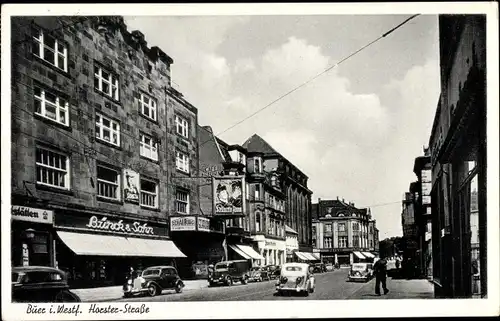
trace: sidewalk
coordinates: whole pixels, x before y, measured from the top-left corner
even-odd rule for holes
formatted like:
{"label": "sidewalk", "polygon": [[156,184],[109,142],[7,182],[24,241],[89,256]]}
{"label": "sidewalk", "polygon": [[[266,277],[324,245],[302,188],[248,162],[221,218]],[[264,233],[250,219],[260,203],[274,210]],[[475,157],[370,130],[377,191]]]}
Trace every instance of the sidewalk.
{"label": "sidewalk", "polygon": [[389,294],[379,296],[375,295],[375,279],[373,279],[356,292],[350,297],[347,299],[430,299],[434,298],[434,289],[432,284],[426,279],[399,279],[387,278],[387,287],[389,290]]}
{"label": "sidewalk", "polygon": [[[72,289],[71,291],[76,294],[81,298],[82,302],[94,302],[111,301],[115,301],[123,298],[122,285],[118,286],[102,287],[97,288],[79,289]],[[185,285],[183,291],[188,291],[202,289],[208,287],[208,281],[203,279],[204,280],[187,280],[183,281]]]}

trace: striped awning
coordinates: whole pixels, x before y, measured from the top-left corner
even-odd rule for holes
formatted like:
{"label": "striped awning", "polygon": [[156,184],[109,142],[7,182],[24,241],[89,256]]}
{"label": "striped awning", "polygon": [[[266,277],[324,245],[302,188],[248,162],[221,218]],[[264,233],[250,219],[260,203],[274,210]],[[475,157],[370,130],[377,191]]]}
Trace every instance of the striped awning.
{"label": "striped awning", "polygon": [[363,255],[368,258],[373,258],[376,256],[372,254],[373,253],[367,252],[362,252]]}
{"label": "striped awning", "polygon": [[365,257],[362,253],[358,251],[354,251],[354,253],[353,251],[354,255],[360,259],[365,259]]}

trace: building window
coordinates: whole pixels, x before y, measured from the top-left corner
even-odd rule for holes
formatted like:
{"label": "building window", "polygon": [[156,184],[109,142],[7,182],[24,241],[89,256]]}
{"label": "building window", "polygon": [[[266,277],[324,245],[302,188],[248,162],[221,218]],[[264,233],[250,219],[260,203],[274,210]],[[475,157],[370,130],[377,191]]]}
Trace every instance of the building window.
{"label": "building window", "polygon": [[324,225],[325,229],[325,233],[331,233],[332,231],[332,225],[330,224],[326,224]]}
{"label": "building window", "polygon": [[345,223],[339,223],[338,226],[338,231],[341,232],[345,232],[346,230],[346,228]]}
{"label": "building window", "polygon": [[189,128],[188,121],[185,119],[177,115],[175,117],[176,130],[177,134],[178,134],[186,138],[189,138]]}
{"label": "building window", "polygon": [[246,183],[245,189],[246,187],[245,193],[246,199],[249,200],[250,198],[250,184],[248,183]]}
{"label": "building window", "polygon": [[101,67],[96,65],[94,68],[94,88],[117,101],[119,100],[119,85],[118,78],[113,74],[109,71],[104,69]]}
{"label": "building window", "polygon": [[353,236],[353,247],[360,247],[360,237],[358,236]]}
{"label": "building window", "polygon": [[261,188],[260,184],[256,184],[255,187],[255,200],[260,200],[260,194]]}
{"label": "building window", "polygon": [[118,200],[120,199],[120,176],[118,171],[112,169],[98,164],[97,169],[97,195],[104,198]]}
{"label": "building window", "polygon": [[254,158],[254,169],[255,173],[262,173],[262,163],[261,158]]}
{"label": "building window", "polygon": [[332,238],[330,237],[325,237],[324,240],[324,248],[332,248]]}
{"label": "building window", "polygon": [[348,247],[348,241],[347,236],[339,236],[338,239],[338,247],[340,248],[344,248]]}
{"label": "building window", "polygon": [[358,231],[360,230],[360,226],[359,223],[353,223],[353,231]]}
{"label": "building window", "polygon": [[177,151],[176,154],[176,168],[181,171],[187,173],[189,173],[189,169],[190,163],[188,155],[185,154],[179,151]]}
{"label": "building window", "polygon": [[189,193],[185,191],[180,190],[176,190],[176,211],[179,213],[185,214],[189,214]]}
{"label": "building window", "polygon": [[43,117],[67,126],[69,125],[69,115],[68,113],[69,105],[68,101],[37,86],[34,86],[34,97],[35,113]]}
{"label": "building window", "polygon": [[44,60],[58,68],[64,71],[67,71],[68,50],[66,46],[58,40],[42,31],[41,29],[33,27],[32,30],[33,40],[32,53],[36,56]]}
{"label": "building window", "polygon": [[139,109],[141,113],[141,114],[154,121],[158,120],[157,119],[157,104],[156,100],[147,95],[141,92],[140,96],[139,105]]}
{"label": "building window", "polygon": [[256,232],[260,232],[261,230],[261,216],[260,212],[256,212]]}
{"label": "building window", "polygon": [[373,241],[371,240],[369,240],[369,247],[372,248],[373,248]]}
{"label": "building window", "polygon": [[39,184],[46,185],[63,189],[69,189],[69,157],[45,148],[37,147],[36,150],[36,160],[37,182]]}
{"label": "building window", "polygon": [[158,184],[152,180],[141,178],[140,185],[141,190],[140,191],[141,196],[140,200],[140,204],[143,206],[147,207],[156,208],[158,207]]}
{"label": "building window", "polygon": [[96,114],[96,126],[95,130],[97,139],[105,141],[114,145],[119,146],[120,144],[120,126],[118,122],[104,116],[100,114]]}
{"label": "building window", "polygon": [[158,160],[158,156],[157,143],[152,137],[141,133],[140,136],[140,155],[145,157],[156,161]]}

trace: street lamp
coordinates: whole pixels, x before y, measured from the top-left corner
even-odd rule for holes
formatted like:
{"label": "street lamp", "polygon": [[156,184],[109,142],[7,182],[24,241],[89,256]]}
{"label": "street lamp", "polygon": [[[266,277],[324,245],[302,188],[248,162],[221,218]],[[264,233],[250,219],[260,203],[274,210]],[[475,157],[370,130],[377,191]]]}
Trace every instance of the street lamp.
{"label": "street lamp", "polygon": [[24,230],[24,235],[26,239],[31,240],[35,237],[35,232],[37,232],[33,229],[31,228]]}

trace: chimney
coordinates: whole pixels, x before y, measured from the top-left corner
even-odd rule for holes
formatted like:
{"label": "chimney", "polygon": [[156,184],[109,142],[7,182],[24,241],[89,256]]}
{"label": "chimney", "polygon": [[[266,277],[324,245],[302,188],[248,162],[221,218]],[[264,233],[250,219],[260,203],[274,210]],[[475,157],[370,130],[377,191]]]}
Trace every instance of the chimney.
{"label": "chimney", "polygon": [[345,203],[345,199],[343,198],[342,197],[342,202]]}
{"label": "chimney", "polygon": [[339,198],[339,197],[337,196],[336,198],[338,202]]}
{"label": "chimney", "polygon": [[321,201],[321,198],[318,197],[318,205]]}

